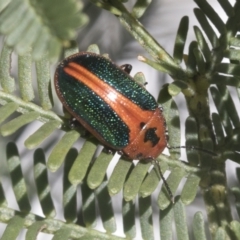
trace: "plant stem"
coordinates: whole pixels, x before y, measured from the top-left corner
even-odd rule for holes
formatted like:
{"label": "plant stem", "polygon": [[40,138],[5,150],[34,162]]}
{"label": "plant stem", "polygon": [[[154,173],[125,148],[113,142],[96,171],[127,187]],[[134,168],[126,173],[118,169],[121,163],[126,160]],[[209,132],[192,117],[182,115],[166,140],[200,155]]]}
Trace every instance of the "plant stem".
{"label": "plant stem", "polygon": [[67,223],[57,219],[47,218],[43,218],[39,216],[32,213],[27,213],[29,214],[19,212],[14,210],[10,208],[0,206],[0,222],[8,224],[7,223],[14,217],[18,216],[24,220],[24,225],[26,228],[30,228],[33,224],[39,222],[39,224],[42,223],[42,228],[39,228],[39,231],[47,233],[54,234],[58,231],[63,227],[67,228],[71,230],[71,239],[78,239],[82,238],[87,239],[98,239],[107,240],[105,239],[114,240],[118,240],[123,239],[122,237],[118,237],[113,235],[109,233],[105,233],[98,231],[94,229],[81,227],[81,226],[74,224]]}
{"label": "plant stem", "polygon": [[227,187],[225,167],[225,163],[219,163],[214,161],[210,172],[210,176],[211,180],[208,188],[202,188],[202,192],[207,213],[210,232],[212,236],[212,239],[215,239],[216,232],[220,226],[225,230],[228,235],[228,239],[234,240],[235,238],[228,224],[233,220],[230,205],[228,199],[228,192]]}
{"label": "plant stem", "polygon": [[165,69],[169,69],[168,73],[174,78],[180,79],[185,77],[185,73],[184,71],[174,60],[165,50],[149,33],[137,19],[133,17],[131,13],[129,13],[125,7],[121,2],[117,1],[113,0],[115,1],[111,1],[112,5],[121,11],[122,14],[118,17],[120,21],[125,28],[139,43],[159,64],[164,65]]}
{"label": "plant stem", "polygon": [[[201,168],[209,168],[209,170],[206,174],[206,179],[205,183],[201,185],[202,192],[208,217],[209,229],[214,240],[216,232],[220,226],[227,232],[229,239],[234,239],[231,231],[229,227],[229,223],[233,220],[232,218],[230,206],[228,199],[227,184],[225,168],[225,162],[221,160],[220,156],[216,158],[212,158],[209,156],[203,156],[201,162]],[[190,97],[186,97],[186,99],[190,115],[196,119],[198,125],[199,133],[199,139],[202,143],[202,148],[216,151],[216,137],[213,130],[212,125],[212,121],[210,117],[210,109],[209,104],[208,89],[209,85],[206,79],[202,76],[198,76],[191,83],[196,90],[194,95]]]}
{"label": "plant stem", "polygon": [[18,112],[25,113],[33,111],[38,112],[40,115],[39,120],[41,120],[43,122],[47,122],[50,120],[56,120],[62,123],[62,121],[53,111],[45,110],[37,105],[31,102],[27,102],[11,94],[7,93],[4,92],[0,90],[0,102],[3,106],[4,105],[9,102],[14,102],[18,104],[19,106],[19,108],[17,110]]}

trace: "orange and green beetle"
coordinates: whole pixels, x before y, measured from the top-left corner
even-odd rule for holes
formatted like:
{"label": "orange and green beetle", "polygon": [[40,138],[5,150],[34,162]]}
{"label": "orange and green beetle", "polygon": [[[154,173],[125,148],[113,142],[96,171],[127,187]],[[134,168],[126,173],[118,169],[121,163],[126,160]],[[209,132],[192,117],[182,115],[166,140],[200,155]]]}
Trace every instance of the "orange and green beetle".
{"label": "orange and green beetle", "polygon": [[110,60],[100,55],[88,52],[81,52],[64,59],[58,66],[55,73],[55,86],[58,97],[68,112],[74,117],[104,145],[111,149],[120,151],[130,159],[134,159],[150,161],[159,156],[167,145],[165,121],[161,109],[152,95],[141,85],[136,82],[129,74],[130,71],[120,67],[115,64]]}

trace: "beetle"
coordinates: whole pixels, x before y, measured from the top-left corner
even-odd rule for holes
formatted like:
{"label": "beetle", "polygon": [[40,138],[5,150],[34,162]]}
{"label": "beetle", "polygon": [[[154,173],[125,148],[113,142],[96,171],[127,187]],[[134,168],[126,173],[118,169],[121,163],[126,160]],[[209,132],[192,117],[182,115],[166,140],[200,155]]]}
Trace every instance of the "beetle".
{"label": "beetle", "polygon": [[151,161],[159,156],[167,145],[166,128],[165,120],[161,109],[152,95],[141,85],[136,82],[129,74],[131,67],[127,65],[120,67],[108,59],[103,56],[88,52],[80,52],[68,57],[61,62],[56,69],[54,81],[56,92],[65,109],[104,145],[114,150],[121,152],[130,159],[136,159],[140,160]]}

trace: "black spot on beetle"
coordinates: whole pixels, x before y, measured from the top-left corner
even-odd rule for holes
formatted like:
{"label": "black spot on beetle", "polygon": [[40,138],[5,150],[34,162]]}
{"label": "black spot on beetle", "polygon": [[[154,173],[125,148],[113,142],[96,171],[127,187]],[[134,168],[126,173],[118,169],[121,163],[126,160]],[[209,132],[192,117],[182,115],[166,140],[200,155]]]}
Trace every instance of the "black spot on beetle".
{"label": "black spot on beetle", "polygon": [[157,128],[150,128],[148,129],[147,130],[145,134],[144,141],[144,142],[151,141],[152,143],[152,147],[154,147],[159,142],[160,138],[160,137],[157,136],[156,131]]}

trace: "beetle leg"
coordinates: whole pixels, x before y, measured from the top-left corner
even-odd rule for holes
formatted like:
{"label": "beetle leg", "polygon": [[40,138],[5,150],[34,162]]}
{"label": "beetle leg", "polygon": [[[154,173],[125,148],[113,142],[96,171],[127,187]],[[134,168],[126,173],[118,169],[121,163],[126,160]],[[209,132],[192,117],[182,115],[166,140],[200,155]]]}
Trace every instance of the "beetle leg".
{"label": "beetle leg", "polygon": [[117,153],[122,156],[123,156],[123,152],[119,150]]}
{"label": "beetle leg", "polygon": [[114,150],[111,149],[105,146],[104,147],[104,152],[106,152],[108,154],[112,154],[113,155],[114,154]]}
{"label": "beetle leg", "polygon": [[158,107],[161,112],[163,112],[163,108],[161,105],[159,106]]}
{"label": "beetle leg", "polygon": [[159,173],[159,177],[160,181],[162,179],[164,185],[167,191],[169,196],[172,203],[174,204],[174,197],[170,188],[161,170],[161,168],[159,162],[155,159],[153,160],[152,161],[153,166],[157,167],[158,173]]}
{"label": "beetle leg", "polygon": [[69,126],[70,129],[74,129],[80,126],[80,124],[75,117],[71,117],[68,122]]}
{"label": "beetle leg", "polygon": [[123,70],[127,73],[130,74],[130,73],[132,69],[132,65],[128,64],[124,64],[124,65],[119,66],[123,69],[121,70]]}
{"label": "beetle leg", "polygon": [[82,137],[86,138],[90,136],[90,134],[81,124],[75,117],[71,117],[68,122],[68,127],[72,130],[78,129],[76,130],[79,131]]}

